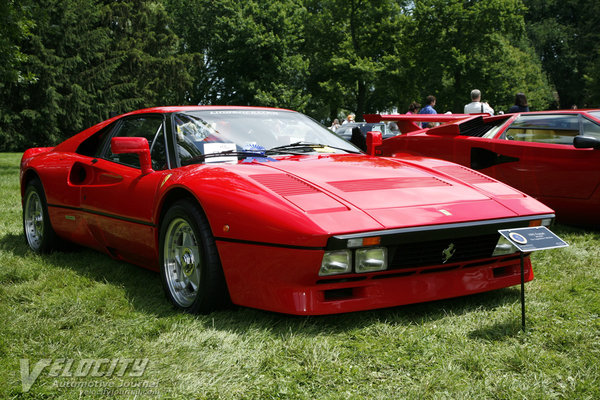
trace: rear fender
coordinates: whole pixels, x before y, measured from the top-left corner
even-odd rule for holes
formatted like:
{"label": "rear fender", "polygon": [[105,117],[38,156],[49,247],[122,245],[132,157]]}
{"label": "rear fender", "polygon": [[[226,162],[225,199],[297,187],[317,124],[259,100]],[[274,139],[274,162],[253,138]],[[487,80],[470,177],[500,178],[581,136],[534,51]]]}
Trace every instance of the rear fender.
{"label": "rear fender", "polygon": [[55,147],[37,147],[35,148],[31,148],[25,151],[22,157],[20,165],[20,175],[21,189],[21,193],[23,196],[26,184],[32,177],[37,177],[37,173],[28,167],[29,162],[35,157],[52,151]]}

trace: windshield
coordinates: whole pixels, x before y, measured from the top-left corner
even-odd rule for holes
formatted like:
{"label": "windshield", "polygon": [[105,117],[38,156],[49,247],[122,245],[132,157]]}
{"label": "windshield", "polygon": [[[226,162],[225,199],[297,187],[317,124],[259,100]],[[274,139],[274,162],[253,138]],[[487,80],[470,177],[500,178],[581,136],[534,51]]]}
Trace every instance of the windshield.
{"label": "windshield", "polygon": [[176,113],[173,118],[179,156],[182,165],[198,162],[235,162],[248,154],[261,155],[323,153],[358,153],[358,149],[308,117],[297,112],[281,110],[223,110],[213,109]]}
{"label": "windshield", "polygon": [[590,114],[596,118],[599,118],[600,120],[600,111],[590,111],[589,114]]}

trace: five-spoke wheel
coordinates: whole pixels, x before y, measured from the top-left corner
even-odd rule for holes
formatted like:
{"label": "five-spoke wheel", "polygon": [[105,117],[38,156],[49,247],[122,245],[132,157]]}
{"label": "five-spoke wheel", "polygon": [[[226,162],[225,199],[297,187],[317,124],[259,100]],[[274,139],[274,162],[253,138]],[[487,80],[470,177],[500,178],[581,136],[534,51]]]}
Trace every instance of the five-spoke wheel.
{"label": "five-spoke wheel", "polygon": [[26,187],[23,206],[23,226],[26,240],[31,249],[36,252],[44,253],[52,251],[56,247],[58,239],[51,225],[48,213],[44,190],[40,180],[36,178],[29,181]]}
{"label": "five-spoke wheel", "polygon": [[161,222],[160,237],[160,248],[161,276],[166,294],[169,299],[176,307],[189,312],[209,312],[220,306],[227,297],[227,290],[214,239],[207,221],[202,211],[197,204],[189,200],[180,200],[169,208]]}
{"label": "five-spoke wheel", "polygon": [[184,308],[191,306],[197,296],[201,279],[202,259],[199,248],[198,240],[190,224],[184,218],[175,218],[170,222],[165,236],[163,261],[165,270],[165,276],[168,287],[178,305]]}

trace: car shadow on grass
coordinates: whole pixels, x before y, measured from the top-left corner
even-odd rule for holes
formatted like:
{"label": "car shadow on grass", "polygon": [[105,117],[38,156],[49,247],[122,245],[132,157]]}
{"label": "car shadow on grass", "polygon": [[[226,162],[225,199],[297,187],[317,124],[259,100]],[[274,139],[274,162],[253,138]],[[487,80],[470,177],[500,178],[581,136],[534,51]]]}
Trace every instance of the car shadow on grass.
{"label": "car shadow on grass", "polygon": [[501,322],[497,322],[475,329],[468,334],[469,338],[473,339],[496,342],[502,341],[508,338],[517,336],[522,330],[521,320],[518,315],[515,314],[514,318],[510,320]]}
{"label": "car shadow on grass", "polygon": [[[283,333],[293,331],[316,336],[325,332],[337,333],[382,323],[394,325],[422,325],[452,316],[462,316],[483,310],[491,311],[508,304],[513,304],[519,301],[520,292],[518,288],[509,288],[456,298],[376,310],[321,316],[294,316],[236,306],[231,306],[208,315],[186,316],[219,330],[243,333],[251,329],[261,329]],[[32,257],[43,257],[44,264],[59,268],[67,268],[78,274],[94,281],[114,285],[123,289],[128,300],[136,311],[160,318],[181,315],[180,311],[173,308],[164,295],[159,275],[155,272],[130,264],[113,259],[106,255],[93,250],[74,246],[67,251],[61,251],[46,255],[34,255],[29,249],[22,235],[10,234],[0,237],[0,250],[23,258]],[[485,326],[476,336],[487,338],[496,330],[493,326],[488,333]]]}
{"label": "car shadow on grass", "polygon": [[[437,301],[373,310],[321,316],[296,316],[239,307],[222,319],[215,318],[217,313],[212,314],[214,327],[226,331],[235,331],[242,333],[247,329],[263,325],[269,328],[272,332],[284,334],[291,331],[301,334],[311,334],[315,336],[326,333],[331,334],[343,333],[352,330],[380,324],[395,326],[423,326],[450,317],[462,318],[466,316],[468,320],[468,314],[484,311],[492,311],[507,305],[513,305],[519,303],[520,293],[519,288],[506,288],[484,293]],[[519,315],[515,314],[515,324],[520,322]],[[471,320],[476,324],[477,316]],[[238,314],[238,318],[234,318],[234,314]]]}
{"label": "car shadow on grass", "polygon": [[93,250],[74,245],[63,246],[63,250],[41,255],[34,254],[27,245],[22,235],[14,234],[9,234],[0,237],[0,251],[6,252],[25,259],[29,258],[41,258],[45,265],[62,269],[67,268],[79,275],[100,283],[107,283],[124,289],[127,299],[137,311],[159,317],[172,315],[176,315],[177,311],[168,303],[163,293],[159,275],[155,272],[128,263],[113,259],[107,255]]}

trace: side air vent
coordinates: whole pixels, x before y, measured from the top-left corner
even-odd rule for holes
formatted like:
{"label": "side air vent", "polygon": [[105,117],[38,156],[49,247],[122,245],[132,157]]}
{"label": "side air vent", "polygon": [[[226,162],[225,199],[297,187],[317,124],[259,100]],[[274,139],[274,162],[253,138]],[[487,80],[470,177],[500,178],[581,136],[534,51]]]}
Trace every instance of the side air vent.
{"label": "side air vent", "polygon": [[259,174],[257,175],[250,175],[251,178],[278,194],[282,196],[291,196],[318,193],[322,193],[312,186],[298,179],[286,174]]}
{"label": "side air vent", "polygon": [[352,192],[378,190],[400,189],[426,187],[445,186],[452,186],[450,184],[434,177],[405,177],[403,178],[393,178],[371,179],[341,181],[327,182],[332,186],[344,192]]}
{"label": "side air vent", "polygon": [[471,136],[480,136],[474,132],[480,131],[482,126],[484,126],[483,119],[482,115],[477,117],[473,118],[459,124],[460,135]]}

